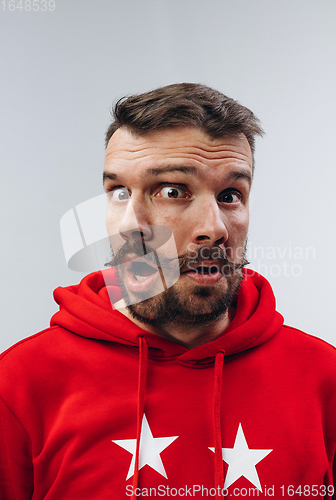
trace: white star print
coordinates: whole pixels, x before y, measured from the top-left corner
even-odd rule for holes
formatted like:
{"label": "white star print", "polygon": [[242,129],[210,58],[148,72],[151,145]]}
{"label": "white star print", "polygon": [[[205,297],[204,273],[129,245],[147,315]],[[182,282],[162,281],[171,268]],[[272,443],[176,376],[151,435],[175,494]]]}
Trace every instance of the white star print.
{"label": "white star print", "polygon": [[[178,436],[168,437],[154,438],[145,415],[145,413],[143,416],[140,439],[139,458],[139,470],[146,465],[148,465],[157,472],[167,479],[167,475],[160,456],[160,453],[169,446],[172,442],[178,438]],[[116,444],[124,449],[133,455],[132,459],[126,479],[127,480],[133,476],[135,467],[136,445],[136,439],[125,439],[121,440],[111,440]]]}
{"label": "white star print", "polygon": [[[222,448],[222,458],[229,466],[225,480],[224,488],[228,488],[231,485],[238,479],[243,476],[247,479],[262,492],[262,490],[258,474],[255,466],[269,454],[273,449],[249,449],[244,435],[241,423],[240,422],[233,448]],[[208,448],[215,453],[215,448]]]}

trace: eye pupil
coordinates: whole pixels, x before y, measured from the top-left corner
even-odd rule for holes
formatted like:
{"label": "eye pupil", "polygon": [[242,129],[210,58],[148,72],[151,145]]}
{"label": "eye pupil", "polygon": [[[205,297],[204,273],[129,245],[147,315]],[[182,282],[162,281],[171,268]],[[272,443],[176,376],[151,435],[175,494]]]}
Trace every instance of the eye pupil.
{"label": "eye pupil", "polygon": [[177,198],[179,193],[178,194],[178,190],[176,188],[172,188],[170,189],[169,189],[167,193],[169,198]]}
{"label": "eye pupil", "polygon": [[129,199],[128,198],[128,193],[125,191],[120,191],[118,195],[118,199],[121,200]]}
{"label": "eye pupil", "polygon": [[229,192],[225,192],[221,193],[219,197],[218,196],[218,201],[221,202],[228,204],[234,204],[239,202],[240,200],[241,202],[241,196],[239,192],[233,191],[232,192],[228,191]]}
{"label": "eye pupil", "polygon": [[127,188],[122,187],[118,187],[114,189],[112,189],[111,194],[111,200],[115,202],[117,202],[127,200],[129,199],[130,195],[127,189]]}

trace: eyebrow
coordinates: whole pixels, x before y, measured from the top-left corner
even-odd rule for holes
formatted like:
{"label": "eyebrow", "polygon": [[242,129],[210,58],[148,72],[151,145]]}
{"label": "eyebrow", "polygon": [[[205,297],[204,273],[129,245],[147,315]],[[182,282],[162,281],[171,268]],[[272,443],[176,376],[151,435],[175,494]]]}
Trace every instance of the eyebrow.
{"label": "eyebrow", "polygon": [[104,184],[106,180],[115,180],[117,179],[117,175],[113,173],[111,173],[104,171],[103,174],[103,184]]}
{"label": "eyebrow", "polygon": [[241,179],[246,179],[249,183],[250,185],[252,182],[252,175],[247,171],[235,171],[231,173],[230,172],[230,177],[235,181]]}

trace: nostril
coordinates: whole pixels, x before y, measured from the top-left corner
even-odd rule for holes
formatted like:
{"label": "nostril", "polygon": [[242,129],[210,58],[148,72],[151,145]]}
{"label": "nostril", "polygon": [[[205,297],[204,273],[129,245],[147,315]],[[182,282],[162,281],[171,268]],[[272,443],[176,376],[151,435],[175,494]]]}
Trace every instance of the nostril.
{"label": "nostril", "polygon": [[120,231],[120,234],[126,239],[130,239],[139,240],[144,238],[145,237],[145,233],[142,231],[138,229],[133,228],[133,229],[126,230]]}
{"label": "nostril", "polygon": [[152,236],[152,231],[150,226],[135,225],[135,224],[132,226],[127,228],[121,228],[119,229],[119,233],[122,238],[127,241],[131,240],[136,241],[147,241],[151,240]]}
{"label": "nostril", "polygon": [[210,238],[208,236],[204,235],[199,235],[197,238],[197,240],[201,241],[205,240],[209,240]]}
{"label": "nostril", "polygon": [[225,241],[224,237],[222,237],[218,239],[215,243],[216,246],[218,246],[225,243]]}
{"label": "nostril", "polygon": [[141,231],[133,231],[132,234],[133,237],[138,238],[144,238],[145,236],[145,234]]}

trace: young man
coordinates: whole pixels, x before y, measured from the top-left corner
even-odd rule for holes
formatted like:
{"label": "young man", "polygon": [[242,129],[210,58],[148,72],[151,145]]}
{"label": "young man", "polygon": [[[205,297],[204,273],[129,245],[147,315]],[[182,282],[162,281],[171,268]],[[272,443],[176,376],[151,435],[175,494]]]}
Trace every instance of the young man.
{"label": "young man", "polygon": [[159,496],[198,497],[333,497],[333,468],[336,440],[336,357],[334,348],[322,341],[283,325],[283,318],[276,311],[273,293],[266,279],[244,267],[249,215],[249,196],[253,172],[254,137],[262,132],[253,113],[233,100],[205,86],[179,83],[118,102],[115,109],[114,121],[108,130],[104,182],[108,198],[107,227],[114,254],[110,269],[87,276],[78,286],[56,289],[55,298],[61,309],[51,320],[51,327],[9,349],[2,355],[0,388],[2,428],[0,498],[8,500],[111,499]]}

